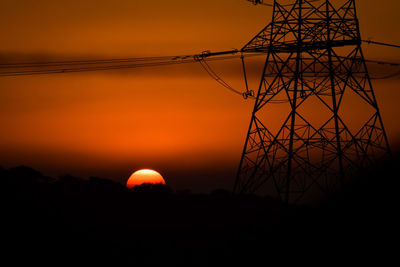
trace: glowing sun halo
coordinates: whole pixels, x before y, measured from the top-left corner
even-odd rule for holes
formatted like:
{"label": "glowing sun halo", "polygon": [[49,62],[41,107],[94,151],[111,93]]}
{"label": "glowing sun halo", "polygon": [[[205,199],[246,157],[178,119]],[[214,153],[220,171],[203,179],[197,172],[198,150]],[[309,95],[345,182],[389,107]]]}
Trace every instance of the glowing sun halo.
{"label": "glowing sun halo", "polygon": [[165,184],[165,180],[163,178],[161,174],[153,170],[147,169],[143,169],[137,171],[133,173],[127,181],[126,186],[129,190],[130,189],[138,185],[145,184],[143,183],[158,184]]}

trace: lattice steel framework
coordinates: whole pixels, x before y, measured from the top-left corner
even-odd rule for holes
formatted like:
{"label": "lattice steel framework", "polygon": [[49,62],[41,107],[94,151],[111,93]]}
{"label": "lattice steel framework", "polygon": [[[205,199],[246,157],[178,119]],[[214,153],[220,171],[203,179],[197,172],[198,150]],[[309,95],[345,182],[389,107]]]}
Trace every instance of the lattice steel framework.
{"label": "lattice steel framework", "polygon": [[236,180],[234,191],[240,193],[251,193],[259,190],[279,196],[282,200],[291,203],[306,200],[319,194],[332,192],[344,187],[350,177],[363,168],[372,164],[386,155],[390,155],[390,150],[376,98],[374,94],[361,47],[361,39],[356,11],[355,0],[323,0],[319,1],[303,0],[294,0],[289,4],[280,0],[274,0],[272,22],[247,44],[242,48],[242,52],[263,52],[267,54],[266,61],[256,99],[249,129]]}

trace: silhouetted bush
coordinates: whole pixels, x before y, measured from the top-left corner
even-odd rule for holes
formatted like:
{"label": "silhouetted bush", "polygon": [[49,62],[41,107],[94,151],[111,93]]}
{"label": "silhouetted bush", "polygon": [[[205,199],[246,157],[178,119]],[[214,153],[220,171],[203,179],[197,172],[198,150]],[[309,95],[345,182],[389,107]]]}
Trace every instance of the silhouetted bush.
{"label": "silhouetted bush", "polygon": [[171,189],[171,188],[164,184],[159,184],[143,183],[145,184],[138,185],[129,190],[132,192],[138,194],[153,194],[151,195],[158,194],[170,194],[174,192]]}
{"label": "silhouetted bush", "polygon": [[306,255],[310,253],[330,258],[339,257],[336,253],[356,255],[356,251],[377,255],[387,247],[380,234],[390,236],[397,225],[393,224],[397,209],[394,204],[398,197],[395,192],[397,180],[393,173],[397,172],[397,159],[363,173],[344,193],[338,194],[320,203],[320,207],[288,206],[276,199],[254,195],[235,195],[223,189],[217,189],[208,194],[193,194],[188,191],[175,193],[166,185],[144,184],[129,190],[119,183],[96,177],[84,179],[66,175],[56,179],[51,179],[28,167],[18,167],[7,170],[0,168],[0,173],[4,223],[2,234],[4,242],[8,244],[7,255],[17,257],[21,250],[29,255],[30,262],[34,259],[42,260],[85,259],[90,264],[109,262],[114,265],[119,263],[148,264],[180,263],[189,266],[200,264],[206,265],[211,263],[252,265],[257,260],[266,261],[276,259],[283,261],[297,254]]}

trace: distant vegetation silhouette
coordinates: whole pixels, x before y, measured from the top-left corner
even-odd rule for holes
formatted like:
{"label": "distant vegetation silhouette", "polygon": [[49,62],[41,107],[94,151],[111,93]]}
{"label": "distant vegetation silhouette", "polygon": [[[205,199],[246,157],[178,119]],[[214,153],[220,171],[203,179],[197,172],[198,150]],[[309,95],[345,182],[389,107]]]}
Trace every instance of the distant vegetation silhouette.
{"label": "distant vegetation silhouette", "polygon": [[359,260],[366,259],[365,253],[377,256],[383,250],[390,253],[390,247],[384,238],[392,234],[398,207],[393,204],[398,197],[395,192],[398,173],[398,160],[366,171],[348,191],[325,200],[318,207],[288,206],[275,199],[253,195],[234,195],[229,191],[218,189],[208,194],[193,194],[188,191],[175,192],[166,185],[144,184],[129,190],[121,184],[97,177],[82,179],[71,176],[63,176],[56,179],[48,177],[29,167],[19,167],[6,170],[0,168],[2,207],[2,240],[6,247],[2,250],[3,256],[16,263],[84,263],[92,265],[97,263],[151,265],[174,265],[199,266],[237,264],[252,266],[262,260],[264,265],[274,260],[282,262],[304,259],[313,260],[323,257],[339,261],[351,255]]}

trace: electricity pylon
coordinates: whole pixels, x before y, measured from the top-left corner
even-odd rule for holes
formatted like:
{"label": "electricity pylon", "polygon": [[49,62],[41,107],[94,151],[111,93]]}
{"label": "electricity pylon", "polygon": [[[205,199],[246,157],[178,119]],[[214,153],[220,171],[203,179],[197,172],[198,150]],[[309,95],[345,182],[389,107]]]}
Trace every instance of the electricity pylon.
{"label": "electricity pylon", "polygon": [[305,200],[321,193],[328,193],[344,188],[351,176],[390,153],[388,141],[361,47],[361,38],[354,0],[293,0],[288,5],[288,1],[275,0],[273,6],[273,15],[272,22],[247,44],[243,47],[242,52],[262,52],[267,54],[266,61],[257,95],[234,189],[238,193],[252,193],[259,190],[278,196],[284,201],[292,203]]}

